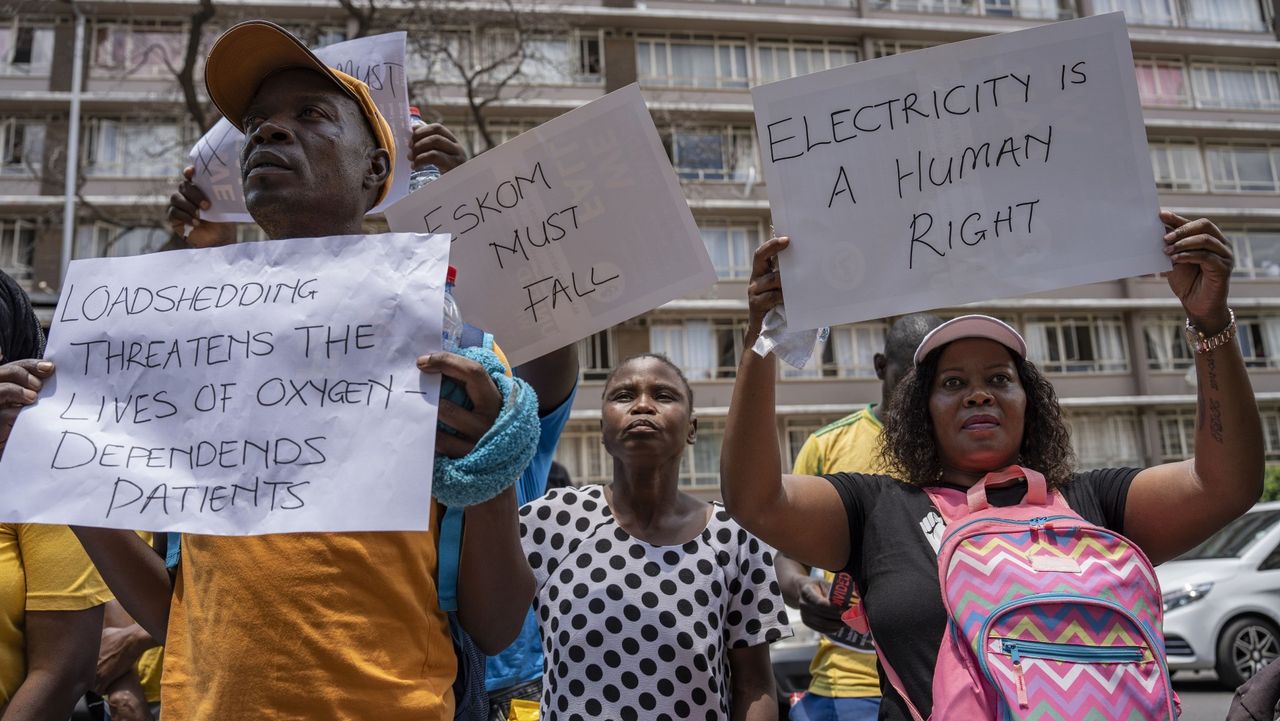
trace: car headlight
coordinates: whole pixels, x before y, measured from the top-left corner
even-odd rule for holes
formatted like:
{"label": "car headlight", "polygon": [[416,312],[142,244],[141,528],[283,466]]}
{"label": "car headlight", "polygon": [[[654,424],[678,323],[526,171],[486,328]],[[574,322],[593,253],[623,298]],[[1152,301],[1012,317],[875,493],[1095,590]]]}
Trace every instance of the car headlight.
{"label": "car headlight", "polygon": [[1205,597],[1215,585],[1211,582],[1195,584],[1187,584],[1178,589],[1164,593],[1162,597],[1164,613],[1191,604]]}

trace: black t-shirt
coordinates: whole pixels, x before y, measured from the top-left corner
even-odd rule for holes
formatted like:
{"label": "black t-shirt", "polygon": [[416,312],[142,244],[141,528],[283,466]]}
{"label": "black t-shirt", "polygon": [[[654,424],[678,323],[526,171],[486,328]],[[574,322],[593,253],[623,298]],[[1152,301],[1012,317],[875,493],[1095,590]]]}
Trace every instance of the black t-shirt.
{"label": "black t-shirt", "polygon": [[[927,718],[931,712],[933,672],[946,623],[946,614],[938,581],[937,550],[944,532],[944,521],[923,490],[888,476],[838,473],[826,476],[841,496],[848,518],[852,554],[846,568],[857,584],[877,644],[893,666],[917,709]],[[1086,520],[1122,534],[1127,492],[1139,469],[1103,469],[1076,474],[1061,492],[1070,507]],[[881,672],[882,701],[880,719],[909,721],[912,716]],[[994,507],[1019,503],[1027,488],[1024,482],[992,490],[988,499]]]}

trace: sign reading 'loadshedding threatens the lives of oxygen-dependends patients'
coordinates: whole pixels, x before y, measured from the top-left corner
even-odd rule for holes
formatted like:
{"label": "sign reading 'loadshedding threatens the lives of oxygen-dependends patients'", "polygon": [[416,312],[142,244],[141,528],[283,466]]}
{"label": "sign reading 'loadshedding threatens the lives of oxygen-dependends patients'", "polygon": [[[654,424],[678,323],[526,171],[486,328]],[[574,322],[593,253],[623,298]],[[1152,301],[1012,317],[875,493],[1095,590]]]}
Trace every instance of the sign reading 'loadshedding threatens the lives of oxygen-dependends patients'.
{"label": "sign reading 'loadshedding threatens the lives of oxygen-dependends patients'", "polygon": [[386,218],[393,231],[449,232],[455,236],[450,263],[458,268],[456,294],[462,317],[494,334],[516,365],[615,325],[683,295],[706,288],[715,282],[715,272],[640,92],[633,84],[559,117],[474,158],[387,209]]}
{"label": "sign reading 'loadshedding threatens the lives of oxygen-dependends patients'", "polygon": [[818,327],[1168,270],[1131,53],[1123,15],[1115,13],[911,52],[758,87],[752,90],[759,140],[774,222],[779,233],[791,236],[793,244],[779,257],[788,321],[793,329]]}
{"label": "sign reading 'loadshedding threatens the lives of oxygen-dependends patients'", "polygon": [[[317,57],[332,67],[365,82],[375,103],[391,127],[399,149],[395,164],[393,183],[385,199],[369,212],[382,212],[388,205],[406,194],[411,166],[409,155],[411,132],[408,115],[407,83],[404,73],[406,33],[401,31],[341,42],[314,50]],[[200,212],[202,220],[216,222],[254,222],[247,210],[243,193],[240,158],[245,136],[223,117],[195,145],[189,154],[194,170],[193,181],[210,200],[211,208]]]}
{"label": "sign reading 'loadshedding threatens the lives of oxygen-dependends patients'", "polygon": [[282,240],[124,258],[73,261],[54,319],[47,356],[57,367],[35,405],[21,411],[0,464],[0,521],[63,524],[228,535],[310,531],[419,530],[428,528],[439,376],[418,371],[416,357],[440,349],[448,235],[389,234]]}

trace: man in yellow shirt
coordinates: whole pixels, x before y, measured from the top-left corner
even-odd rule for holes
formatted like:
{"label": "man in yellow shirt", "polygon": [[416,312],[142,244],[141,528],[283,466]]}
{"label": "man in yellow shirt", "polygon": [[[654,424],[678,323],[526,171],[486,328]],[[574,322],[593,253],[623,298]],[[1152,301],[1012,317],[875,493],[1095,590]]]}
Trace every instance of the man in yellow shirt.
{"label": "man in yellow shirt", "polygon": [[[785,602],[800,609],[803,623],[822,634],[810,668],[811,683],[807,693],[790,711],[790,721],[874,721],[877,717],[881,692],[874,647],[869,636],[850,629],[841,620],[841,611],[828,600],[833,574],[824,571],[821,579],[810,576],[807,568],[779,554],[775,563]],[[913,314],[898,319],[890,328],[883,353],[873,356],[877,377],[883,382],[881,403],[872,404],[813,433],[804,444],[795,461],[794,474],[815,475],[838,472],[883,473],[879,455],[882,426],[880,414],[886,408],[899,381],[911,367],[913,352],[927,333],[942,323],[940,319],[930,314]]]}

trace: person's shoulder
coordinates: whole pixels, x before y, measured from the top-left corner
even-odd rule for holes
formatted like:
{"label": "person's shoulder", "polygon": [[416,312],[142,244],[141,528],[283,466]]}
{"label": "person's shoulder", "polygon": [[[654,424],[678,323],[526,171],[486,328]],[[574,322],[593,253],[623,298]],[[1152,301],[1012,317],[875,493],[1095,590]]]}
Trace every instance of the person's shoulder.
{"label": "person's shoulder", "polygon": [[1099,468],[1073,472],[1071,478],[1065,487],[1066,492],[1071,493],[1075,488],[1077,492],[1095,489],[1100,486],[1104,486],[1131,481],[1143,469],[1134,467],[1112,467],[1110,468]]}
{"label": "person's shoulder", "polygon": [[816,439],[825,439],[832,436],[838,436],[852,431],[862,424],[873,421],[878,425],[878,421],[875,421],[874,415],[870,411],[870,407],[864,407],[855,412],[828,424],[813,432],[812,437]]}
{"label": "person's shoulder", "polygon": [[821,476],[838,485],[858,485],[879,490],[889,490],[897,492],[908,492],[919,491],[918,487],[889,475],[872,473],[846,472],[832,472]]}

